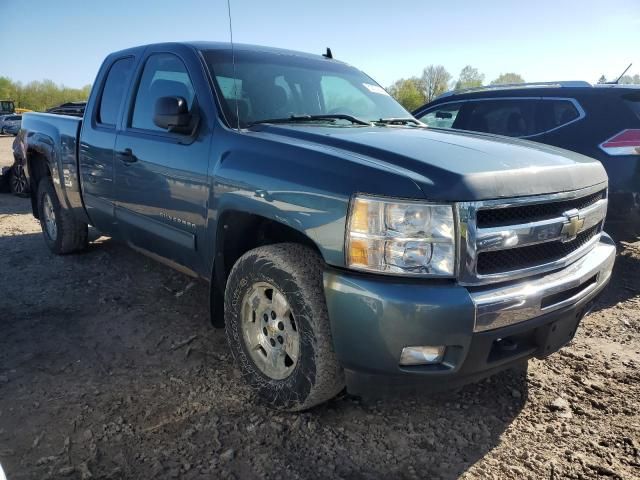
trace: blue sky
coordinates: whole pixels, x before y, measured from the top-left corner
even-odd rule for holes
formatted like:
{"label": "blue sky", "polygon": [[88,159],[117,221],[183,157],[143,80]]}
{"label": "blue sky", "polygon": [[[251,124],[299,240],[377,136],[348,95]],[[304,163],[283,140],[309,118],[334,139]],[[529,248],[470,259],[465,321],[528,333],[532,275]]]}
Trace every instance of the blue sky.
{"label": "blue sky", "polygon": [[[358,0],[231,0],[235,42],[260,44],[320,53],[330,45],[335,57],[361,68],[385,87],[398,78],[419,74],[427,64],[443,64],[455,77],[466,64],[473,65],[486,75],[486,83],[505,71],[518,72],[528,81],[573,80],[596,81],[600,75],[616,76],[631,62],[635,63],[630,73],[640,73],[640,0],[530,1],[459,0],[455,2]],[[74,88],[91,83],[104,56],[112,51],[144,43],[180,40],[229,40],[226,0],[0,0],[1,38],[0,75],[25,82],[47,78]]]}

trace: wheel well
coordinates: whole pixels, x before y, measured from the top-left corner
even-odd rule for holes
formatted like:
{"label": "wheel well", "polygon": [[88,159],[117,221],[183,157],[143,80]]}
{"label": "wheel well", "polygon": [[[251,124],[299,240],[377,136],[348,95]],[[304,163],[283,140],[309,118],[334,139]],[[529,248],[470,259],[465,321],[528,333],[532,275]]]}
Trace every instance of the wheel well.
{"label": "wheel well", "polygon": [[309,237],[297,230],[281,223],[264,217],[238,211],[227,211],[219,218],[216,242],[215,273],[215,283],[223,292],[229,274],[236,261],[246,252],[257,247],[276,243],[291,242],[308,246],[320,254],[318,247]]}
{"label": "wheel well", "polygon": [[27,157],[28,168],[30,175],[30,195],[32,210],[32,212],[35,218],[39,219],[37,204],[37,187],[41,179],[47,176],[51,177],[51,173],[45,156],[36,152],[28,152]]}

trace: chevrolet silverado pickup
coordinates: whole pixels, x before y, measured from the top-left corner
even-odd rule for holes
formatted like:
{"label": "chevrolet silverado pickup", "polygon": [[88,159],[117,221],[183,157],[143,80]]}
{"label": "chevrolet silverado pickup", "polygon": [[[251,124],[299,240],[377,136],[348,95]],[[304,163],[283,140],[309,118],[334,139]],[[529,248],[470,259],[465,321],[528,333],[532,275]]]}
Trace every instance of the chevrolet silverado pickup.
{"label": "chevrolet silverado pickup", "polygon": [[98,74],[83,117],[25,113],[16,148],[26,167],[34,216],[40,220],[46,245],[56,254],[67,254],[87,248],[89,225],[143,253],[209,283],[212,322],[224,328],[235,362],[258,397],[275,409],[299,411],[326,401],[345,388],[355,394],[370,389],[426,384],[445,386],[471,381],[535,357],[544,358],[571,340],[580,322],[610,278],[616,246],[602,229],[607,207],[607,177],[600,162],[578,154],[548,146],[483,133],[434,131],[412,117],[370,77],[330,55],[313,55],[271,48],[221,43],[165,43],[128,49],[109,55]]}

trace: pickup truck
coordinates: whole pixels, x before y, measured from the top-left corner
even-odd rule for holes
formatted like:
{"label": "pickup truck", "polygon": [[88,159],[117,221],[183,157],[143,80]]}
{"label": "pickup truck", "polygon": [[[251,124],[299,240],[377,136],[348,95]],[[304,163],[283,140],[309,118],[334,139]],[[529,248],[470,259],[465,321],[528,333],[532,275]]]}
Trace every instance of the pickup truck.
{"label": "pickup truck", "polygon": [[607,206],[607,177],[600,163],[582,155],[544,145],[482,133],[434,131],[415,119],[366,74],[331,57],[255,46],[220,43],[164,43],[133,48],[108,55],[98,74],[83,117],[25,113],[16,149],[26,165],[33,215],[40,220],[46,245],[57,255],[86,249],[88,225],[210,285],[210,311],[214,325],[224,327],[233,358],[258,397],[276,410],[301,411],[328,400],[344,389],[355,394],[427,386],[446,387],[475,380],[536,357],[543,358],[566,344],[609,280],[617,249],[603,229]]}

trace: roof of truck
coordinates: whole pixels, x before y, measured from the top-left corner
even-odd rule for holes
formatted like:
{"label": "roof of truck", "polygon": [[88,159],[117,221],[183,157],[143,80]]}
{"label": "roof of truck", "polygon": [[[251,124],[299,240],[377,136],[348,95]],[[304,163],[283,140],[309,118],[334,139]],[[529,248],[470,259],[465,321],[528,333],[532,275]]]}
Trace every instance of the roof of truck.
{"label": "roof of truck", "polygon": [[[115,52],[111,55],[120,55],[124,53],[140,50],[152,46],[162,46],[169,47],[173,45],[178,45],[189,46],[197,50],[203,51],[210,50],[226,50],[231,51],[232,47],[230,42],[200,41],[186,41],[182,42],[169,42],[141,45]],[[298,51],[266,46],[234,43],[232,48],[236,51],[247,51],[286,55],[291,55],[319,59],[325,59],[322,54],[323,52],[316,54],[307,53]]]}

